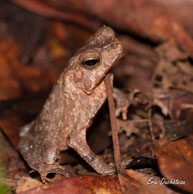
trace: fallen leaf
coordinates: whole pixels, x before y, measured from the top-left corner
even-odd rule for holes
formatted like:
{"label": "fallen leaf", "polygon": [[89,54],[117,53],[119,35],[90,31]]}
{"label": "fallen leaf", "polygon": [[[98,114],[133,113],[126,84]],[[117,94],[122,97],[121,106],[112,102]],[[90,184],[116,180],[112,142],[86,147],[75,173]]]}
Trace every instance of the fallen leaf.
{"label": "fallen leaf", "polygon": [[[193,55],[193,42],[191,38],[192,32],[192,25],[191,21],[192,15],[192,9],[193,5],[191,1],[185,1],[179,0],[178,2],[174,1],[146,0],[135,1],[135,0],[126,1],[104,0],[102,4],[98,2],[94,2],[91,0],[72,1],[60,0],[49,0],[49,2],[34,0],[29,1],[21,0],[12,0],[12,1],[25,8],[36,13],[61,19],[65,19],[72,22],[76,22],[85,26],[89,26],[91,29],[92,23],[88,21],[89,17],[85,18],[84,12],[89,15],[94,15],[111,25],[127,31],[135,33],[141,36],[141,37],[145,37],[158,42],[167,40],[171,40],[176,42],[179,46]],[[68,10],[73,10],[71,12]],[[178,11],[176,14],[176,9]]]}
{"label": "fallen leaf", "polygon": [[160,170],[163,175],[168,181],[172,180],[176,180],[184,182],[186,184],[177,184],[179,183],[174,184],[174,186],[190,192],[191,194],[193,191],[193,162],[192,164],[193,158],[193,135],[191,135],[183,139],[168,143],[160,146],[154,149],[156,157],[158,158],[158,162]]}
{"label": "fallen leaf", "polygon": [[[155,176],[150,175],[137,172],[133,170],[126,170],[126,175],[119,174],[119,180],[121,185],[122,191],[125,194],[142,194],[146,193],[151,194],[166,194],[166,188],[165,186],[160,184],[160,178]],[[154,180],[154,184],[153,182]]]}
{"label": "fallen leaf", "polygon": [[34,189],[29,190],[24,192],[20,192],[19,194],[38,194],[57,193],[61,193],[80,194],[89,194],[93,193],[110,194],[121,194],[120,186],[118,181],[116,178],[110,177],[89,176],[78,176],[76,177],[63,179],[63,180],[56,182],[40,186]]}
{"label": "fallen leaf", "polygon": [[17,182],[16,191],[16,193],[21,193],[27,191],[31,189],[36,188],[43,186],[43,184],[39,181],[38,181],[35,179],[28,177],[24,177],[20,178]]}
{"label": "fallen leaf", "polygon": [[[56,76],[52,71],[48,71],[43,68],[34,65],[30,66],[25,65],[20,61],[19,56],[19,46],[6,38],[0,38],[0,42],[1,46],[0,51],[0,69],[1,67],[0,76],[0,100],[6,100],[21,97],[24,91],[32,94],[33,93],[39,92],[43,90],[47,90],[50,89],[55,81]],[[43,77],[44,79],[41,78]]]}
{"label": "fallen leaf", "polygon": [[166,42],[157,48],[156,50],[158,53],[159,57],[159,61],[155,71],[154,80],[154,88],[157,89],[163,89],[163,90],[171,88],[176,88],[185,90],[191,92],[193,92],[193,68],[191,62],[190,62],[187,54],[183,52],[174,44],[170,42]]}
{"label": "fallen leaf", "polygon": [[[19,177],[24,176],[28,176],[27,170],[22,159],[21,159],[19,154],[18,153],[7,140],[0,128],[0,167],[1,167],[0,171],[0,175],[1,181],[0,179],[0,184],[4,182],[8,186],[15,186],[16,184],[16,179]],[[2,178],[2,174],[4,178],[3,180]],[[0,188],[0,192],[1,194],[1,190]]]}

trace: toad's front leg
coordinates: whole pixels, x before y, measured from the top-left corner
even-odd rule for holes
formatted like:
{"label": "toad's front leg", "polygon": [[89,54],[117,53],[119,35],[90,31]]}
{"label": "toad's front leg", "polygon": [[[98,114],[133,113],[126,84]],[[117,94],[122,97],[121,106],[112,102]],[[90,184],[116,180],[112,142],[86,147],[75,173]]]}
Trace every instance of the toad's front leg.
{"label": "toad's front leg", "polygon": [[115,173],[115,169],[113,168],[109,165],[105,163],[103,159],[99,156],[96,155],[89,147],[86,140],[86,131],[87,127],[84,127],[86,128],[77,131],[75,130],[69,135],[68,140],[68,146],[74,149],[89,165],[93,167],[94,170],[98,173],[103,175],[107,175]]}

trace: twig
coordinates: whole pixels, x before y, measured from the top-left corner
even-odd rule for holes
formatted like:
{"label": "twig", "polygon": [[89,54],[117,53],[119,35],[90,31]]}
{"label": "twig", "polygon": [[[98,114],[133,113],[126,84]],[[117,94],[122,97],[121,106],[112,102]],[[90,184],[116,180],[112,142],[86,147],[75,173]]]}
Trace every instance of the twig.
{"label": "twig", "polygon": [[155,137],[153,132],[153,128],[152,117],[151,119],[152,115],[151,117],[152,113],[152,109],[149,109],[148,112],[148,118],[149,122],[148,122],[151,136],[152,140],[152,143],[155,144]]}
{"label": "twig", "polygon": [[107,93],[108,102],[110,115],[111,128],[112,134],[113,145],[114,153],[115,167],[116,165],[117,172],[121,172],[121,160],[120,151],[118,135],[116,119],[115,112],[113,97],[112,92],[112,87],[111,83],[110,74],[107,74],[104,80],[105,82],[106,89]]}

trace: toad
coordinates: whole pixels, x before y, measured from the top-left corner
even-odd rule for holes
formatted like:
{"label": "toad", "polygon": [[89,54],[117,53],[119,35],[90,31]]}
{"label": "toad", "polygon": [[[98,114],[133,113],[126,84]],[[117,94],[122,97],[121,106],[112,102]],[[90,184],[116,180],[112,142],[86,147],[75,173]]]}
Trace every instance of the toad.
{"label": "toad", "polygon": [[23,157],[31,168],[39,172],[43,181],[45,180],[48,173],[55,173],[66,174],[66,169],[57,162],[58,157],[61,151],[72,148],[98,173],[104,175],[113,173],[114,169],[108,165],[98,156],[93,153],[89,147],[86,140],[86,132],[96,114],[105,101],[106,99],[106,90],[104,82],[104,78],[117,60],[121,57],[123,52],[122,47],[119,41],[115,36],[114,31],[109,27],[102,27],[90,38],[85,46],[78,50],[75,54],[69,61],[67,66],[60,76],[58,81],[47,99],[39,116],[31,123],[23,127],[20,133],[20,139],[19,148]]}

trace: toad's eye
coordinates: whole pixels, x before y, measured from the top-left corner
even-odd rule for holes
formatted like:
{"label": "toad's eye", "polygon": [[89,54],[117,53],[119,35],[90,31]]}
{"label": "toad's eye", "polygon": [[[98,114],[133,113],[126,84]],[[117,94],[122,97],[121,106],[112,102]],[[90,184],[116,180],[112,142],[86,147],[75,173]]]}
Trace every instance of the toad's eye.
{"label": "toad's eye", "polygon": [[100,58],[98,57],[95,57],[91,58],[86,58],[82,60],[82,65],[89,69],[91,69],[95,67],[100,64]]}

